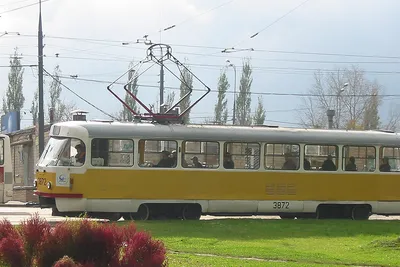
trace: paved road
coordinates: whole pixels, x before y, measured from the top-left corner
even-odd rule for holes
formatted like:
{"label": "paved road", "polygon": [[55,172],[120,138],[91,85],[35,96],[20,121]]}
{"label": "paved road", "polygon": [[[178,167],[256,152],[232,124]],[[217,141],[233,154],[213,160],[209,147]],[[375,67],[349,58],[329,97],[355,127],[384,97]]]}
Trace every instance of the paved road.
{"label": "paved road", "polygon": [[[42,209],[34,207],[14,207],[10,205],[10,207],[6,206],[0,206],[0,219],[4,218],[8,220],[13,224],[18,224],[22,221],[30,218],[30,216],[36,213],[41,217],[47,220],[48,222],[53,223],[65,220],[65,217],[51,216],[51,209]],[[260,219],[280,219],[276,216],[258,216],[236,217],[224,217],[206,216],[202,216],[201,220],[224,219],[230,218],[237,219],[245,218]],[[370,218],[372,220],[400,220],[400,216],[390,216],[392,217],[378,216],[375,215]]]}

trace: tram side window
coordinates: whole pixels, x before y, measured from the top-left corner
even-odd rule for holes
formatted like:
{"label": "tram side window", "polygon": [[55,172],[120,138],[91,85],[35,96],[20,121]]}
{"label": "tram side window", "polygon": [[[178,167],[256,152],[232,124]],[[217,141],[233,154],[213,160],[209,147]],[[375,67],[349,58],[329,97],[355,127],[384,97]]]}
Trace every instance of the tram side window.
{"label": "tram side window", "polygon": [[300,147],[298,144],[265,144],[265,168],[269,170],[299,170]]}
{"label": "tram side window", "polygon": [[134,155],[133,152],[134,142],[132,140],[103,139],[97,138],[92,140],[91,161],[93,166],[119,167],[129,167],[133,166]]}
{"label": "tram side window", "polygon": [[343,169],[346,171],[371,172],[375,171],[376,165],[376,154],[375,147],[361,146],[343,146],[343,159],[342,163],[343,165]]}
{"label": "tram side window", "polygon": [[138,146],[139,152],[138,150],[139,156],[139,166],[144,167],[176,168],[177,158],[177,141],[161,140],[140,140]]}
{"label": "tram side window", "polygon": [[380,150],[380,164],[379,168],[380,172],[399,172],[400,170],[400,148],[398,147],[381,147]]}
{"label": "tram side window", "polygon": [[338,151],[338,147],[333,145],[305,145],[304,158],[304,170],[332,171],[336,171],[338,164],[338,157],[337,159]]}
{"label": "tram side window", "polygon": [[182,157],[182,167],[187,168],[219,168],[219,142],[210,142],[188,141],[184,141],[182,147],[183,147],[182,152],[183,150]]}
{"label": "tram side window", "polygon": [[0,165],[3,165],[4,163],[4,140],[2,137],[0,140]]}
{"label": "tram side window", "polygon": [[225,169],[259,169],[260,165],[260,144],[256,143],[245,143],[233,142],[225,143],[224,150],[224,160],[223,165]]}

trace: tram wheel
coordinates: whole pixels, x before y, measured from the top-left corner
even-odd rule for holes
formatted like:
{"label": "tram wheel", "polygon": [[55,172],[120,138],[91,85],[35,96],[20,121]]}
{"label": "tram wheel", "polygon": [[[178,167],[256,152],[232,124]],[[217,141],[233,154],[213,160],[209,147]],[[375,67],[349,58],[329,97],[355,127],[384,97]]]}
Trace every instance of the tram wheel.
{"label": "tram wheel", "polygon": [[201,206],[198,204],[188,204],[184,206],[182,210],[182,219],[185,220],[199,220],[201,216]]}
{"label": "tram wheel", "polygon": [[138,211],[135,213],[130,213],[129,216],[131,220],[148,220],[150,216],[150,210],[147,204],[141,204],[139,207]]}
{"label": "tram wheel", "polygon": [[371,212],[371,210],[370,206],[366,205],[355,205],[352,210],[352,216],[351,216],[353,220],[368,220],[370,216]]}

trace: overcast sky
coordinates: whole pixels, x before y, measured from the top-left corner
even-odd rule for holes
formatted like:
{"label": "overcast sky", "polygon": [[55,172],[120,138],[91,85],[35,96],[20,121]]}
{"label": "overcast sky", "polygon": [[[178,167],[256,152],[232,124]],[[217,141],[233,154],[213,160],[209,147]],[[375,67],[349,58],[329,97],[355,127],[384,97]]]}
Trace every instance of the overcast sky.
{"label": "overcast sky", "polygon": [[[211,88],[212,92],[191,111],[192,121],[198,123],[212,117],[215,103],[218,77],[228,59],[237,66],[237,86],[241,75],[242,58],[251,57],[251,63],[254,68],[252,93],[305,93],[313,85],[313,70],[343,68],[355,64],[365,70],[368,78],[380,82],[386,95],[400,93],[397,87],[399,74],[400,53],[398,32],[400,0],[310,0],[272,25],[268,26],[305,1],[303,0],[274,1],[270,0],[148,0],[144,1],[132,0],[49,0],[43,2],[43,30],[45,35],[44,68],[51,73],[58,63],[65,76],[76,75],[81,79],[95,80],[100,82],[65,79],[61,81],[76,93],[108,113],[116,113],[122,106],[107,90],[107,81],[113,81],[126,71],[131,60],[138,61],[145,58],[147,45],[134,43],[145,35],[154,42],[159,42],[171,45],[173,55],[181,61],[189,64],[195,75]],[[37,64],[37,39],[38,5],[7,12],[16,8],[34,4],[38,0],[0,0],[0,33],[7,31],[7,35],[0,37],[0,94],[4,95],[8,82],[9,56],[17,45],[23,55],[22,64]],[[298,122],[297,115],[302,102],[300,97],[264,95],[263,99],[267,114],[267,124],[295,127]],[[158,67],[154,66],[139,78],[139,98],[146,104],[154,103],[159,97]],[[24,79],[24,92],[26,99],[22,127],[31,124],[30,108],[34,91],[37,87],[37,67],[26,67]],[[108,117],[64,89],[62,98],[68,101],[74,101],[79,108],[89,111],[89,118],[96,119]],[[397,103],[399,97],[384,98],[381,116],[385,120],[389,106]],[[393,58],[314,55],[299,52],[399,57]],[[257,50],[252,52],[221,53],[221,49],[231,47]],[[179,87],[179,81],[166,73],[165,87]],[[234,83],[233,69],[229,68],[227,72],[232,92]],[[252,99],[252,110],[256,107],[258,94],[253,94]],[[229,94],[228,98],[231,117],[233,95]],[[120,85],[114,88],[122,96],[123,90]],[[194,88],[203,88],[199,82],[195,81]],[[146,64],[141,67],[142,72],[152,65]],[[169,30],[158,32],[172,25],[177,26]],[[46,78],[46,93],[51,79]],[[178,70],[169,64],[175,74]],[[256,37],[250,38],[254,33],[260,32]],[[192,98],[192,102],[198,97],[197,93]],[[133,42],[126,46],[121,42]],[[44,98],[47,104],[48,93]],[[165,95],[171,90],[177,89],[167,89]]]}

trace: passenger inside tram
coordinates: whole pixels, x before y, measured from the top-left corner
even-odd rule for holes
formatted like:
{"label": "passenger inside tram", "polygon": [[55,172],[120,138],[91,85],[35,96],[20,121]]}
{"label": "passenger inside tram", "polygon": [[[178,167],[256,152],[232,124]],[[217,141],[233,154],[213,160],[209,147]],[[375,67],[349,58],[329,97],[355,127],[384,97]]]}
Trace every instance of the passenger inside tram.
{"label": "passenger inside tram", "polygon": [[336,166],[333,161],[331,155],[328,155],[326,160],[324,161],[322,165],[321,170],[326,171],[335,171],[337,170]]}
{"label": "passenger inside tram", "polygon": [[347,165],[345,167],[345,171],[356,171],[358,170],[357,167],[355,163],[355,159],[352,155],[349,159],[349,161]]}
{"label": "passenger inside tram", "polygon": [[305,158],[304,157],[304,161],[303,166],[304,170],[310,170],[311,168],[311,164],[309,160]]}
{"label": "passenger inside tram", "polygon": [[388,157],[384,157],[382,160],[382,164],[381,164],[379,169],[380,169],[381,172],[390,172],[391,170],[391,166],[389,164],[389,159]]}
{"label": "passenger inside tram", "polygon": [[169,168],[173,166],[174,162],[172,157],[170,157],[170,152],[165,150],[161,152],[161,159],[157,164],[152,167],[160,167]]}
{"label": "passenger inside tram", "polygon": [[76,144],[75,148],[77,152],[77,154],[75,156],[76,162],[79,163],[84,164],[85,160],[86,153],[85,149],[85,145],[81,143],[77,145]]}
{"label": "passenger inside tram", "polygon": [[227,151],[224,155],[224,160],[223,165],[225,169],[232,169],[236,168],[233,166],[235,166],[233,161],[232,158],[231,154],[228,152]]}
{"label": "passenger inside tram", "polygon": [[195,168],[203,168],[203,166],[199,161],[197,156],[195,156],[191,158],[192,162],[193,162],[192,167]]}
{"label": "passenger inside tram", "polygon": [[171,159],[171,166],[169,167],[176,167],[177,165],[177,154],[176,150],[173,150],[171,153],[170,157]]}
{"label": "passenger inside tram", "polygon": [[293,159],[292,154],[290,152],[286,152],[284,156],[285,156],[285,161],[282,167],[283,170],[296,170],[297,168],[297,166]]}

